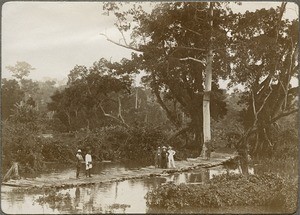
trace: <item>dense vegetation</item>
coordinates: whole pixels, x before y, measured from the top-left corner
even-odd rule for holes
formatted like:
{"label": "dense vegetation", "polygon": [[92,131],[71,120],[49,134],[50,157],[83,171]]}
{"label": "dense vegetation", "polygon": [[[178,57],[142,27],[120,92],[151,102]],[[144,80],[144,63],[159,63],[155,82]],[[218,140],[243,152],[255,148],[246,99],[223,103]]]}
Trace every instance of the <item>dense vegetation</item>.
{"label": "dense vegetation", "polygon": [[[254,168],[254,175],[245,176],[234,174],[224,174],[215,177],[206,184],[200,184],[196,185],[190,184],[186,184],[176,185],[171,183],[159,186],[148,192],[145,198],[150,209],[155,210],[156,207],[163,208],[168,208],[168,210],[174,212],[182,210],[189,207],[215,207],[238,206],[269,206],[285,213],[294,213],[297,207],[298,195],[298,142],[297,115],[292,115],[280,121],[281,127],[277,129],[275,143],[276,147],[270,156],[260,157],[254,156],[249,164]],[[226,168],[238,168],[239,162],[237,159],[234,163],[228,164]]]}
{"label": "dense vegetation", "polygon": [[184,184],[178,185],[170,184],[166,184],[150,191],[146,194],[147,204],[151,207],[158,207],[167,208],[171,210],[187,207],[213,207],[236,206],[269,206],[281,208],[284,208],[286,213],[290,213],[295,212],[297,201],[297,181],[289,182],[275,174],[266,173],[261,175],[250,175],[248,178],[241,175],[231,174],[227,174],[216,176],[206,184],[200,186],[198,185],[188,185]]}
{"label": "dense vegetation", "polygon": [[[205,185],[164,185],[148,193],[147,200],[149,205],[173,208],[192,206],[208,206],[216,207],[236,205],[281,205],[291,212],[295,209],[297,185],[298,136],[297,107],[299,86],[291,86],[291,79],[297,75],[299,21],[283,19],[286,3],[275,9],[263,9],[242,14],[232,12],[226,3],[215,3],[213,8],[206,2],[185,2],[155,3],[155,7],[148,13],[138,6],[122,12],[122,7],[117,3],[110,2],[103,5],[108,14],[116,15],[116,26],[122,35],[130,33],[130,41],[121,40],[124,44],[114,43],[133,50],[131,59],[124,59],[119,62],[112,62],[102,58],[91,66],[77,65],[69,72],[67,85],[61,85],[52,80],[38,82],[26,78],[33,69],[27,62],[20,62],[6,68],[14,74],[14,80],[1,80],[2,104],[2,168],[4,172],[14,161],[19,163],[21,172],[39,172],[46,162],[75,162],[75,151],[79,148],[85,153],[88,146],[92,148],[94,160],[129,160],[153,162],[153,153],[158,145],[173,145],[178,152],[175,159],[183,159],[188,156],[199,156],[203,143],[203,100],[205,95],[204,82],[207,60],[207,53],[213,52],[212,63],[212,89],[209,95],[212,124],[212,138],[211,143],[215,148],[232,147],[239,150],[243,147],[246,155],[248,151],[258,164],[256,175],[247,176],[225,175],[217,177]],[[218,86],[221,79],[229,80],[229,86],[238,85],[243,86],[243,91],[229,95]],[[133,82],[135,74],[144,71],[143,86],[136,87]],[[266,174],[258,166],[270,167],[269,171],[280,175]],[[289,174],[280,170],[290,170]]]}

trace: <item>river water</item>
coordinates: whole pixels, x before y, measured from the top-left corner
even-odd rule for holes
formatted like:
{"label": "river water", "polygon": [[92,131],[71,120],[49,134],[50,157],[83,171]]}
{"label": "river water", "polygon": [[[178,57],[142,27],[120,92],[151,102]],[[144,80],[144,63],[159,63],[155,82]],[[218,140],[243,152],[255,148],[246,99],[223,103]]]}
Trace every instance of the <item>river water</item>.
{"label": "river water", "polygon": [[[178,173],[161,177],[131,180],[119,182],[113,182],[73,188],[56,190],[56,194],[68,194],[70,198],[65,201],[57,202],[38,203],[36,200],[46,194],[41,190],[29,193],[19,192],[15,192],[13,187],[1,186],[1,207],[2,211],[8,214],[67,214],[112,213],[159,213],[170,212],[163,208],[151,209],[147,208],[145,196],[149,190],[163,183],[167,183],[171,182],[176,184],[185,183],[204,183],[215,175],[221,174],[227,172],[232,172],[239,173],[239,169],[226,169],[222,166],[208,169],[198,169],[191,172]],[[275,212],[272,208],[258,207],[232,207],[228,208],[210,208],[205,209],[201,208],[191,208],[175,212],[191,213],[258,213],[271,213]],[[53,167],[49,166],[48,169],[53,173],[45,173],[39,176],[40,177],[57,179],[74,177],[74,170],[66,166],[60,166],[58,169],[55,164]],[[104,163],[95,168],[94,172],[104,173],[108,174],[115,171],[123,172],[129,169],[139,168],[134,164],[130,164]],[[250,168],[250,173],[253,173],[253,168]]]}

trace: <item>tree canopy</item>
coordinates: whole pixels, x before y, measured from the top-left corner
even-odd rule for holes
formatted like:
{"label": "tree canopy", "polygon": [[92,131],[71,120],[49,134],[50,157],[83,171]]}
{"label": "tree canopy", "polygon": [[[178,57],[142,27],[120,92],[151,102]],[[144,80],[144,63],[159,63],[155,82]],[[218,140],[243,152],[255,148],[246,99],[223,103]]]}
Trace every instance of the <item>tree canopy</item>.
{"label": "tree canopy", "polygon": [[[222,78],[231,80],[230,84],[241,84],[246,87],[242,101],[246,106],[244,120],[245,128],[243,137],[241,141],[245,143],[250,134],[255,133],[265,142],[272,146],[268,136],[268,127],[282,116],[297,111],[291,103],[295,98],[296,88],[292,89],[290,83],[291,77],[295,76],[297,68],[298,20],[282,20],[286,3],[275,9],[264,9],[243,13],[233,13],[227,3],[214,3],[212,20],[213,25],[211,31],[209,26],[210,22],[209,6],[207,2],[173,2],[171,3],[156,3],[153,9],[150,13],[145,12],[140,5],[134,4],[129,10],[121,10],[121,6],[116,3],[105,3],[104,8],[109,14],[113,13],[117,20],[115,24],[122,35],[122,42],[113,41],[106,35],[107,39],[113,43],[133,50],[131,61],[137,65],[135,69],[143,70],[147,74],[143,81],[149,85],[156,96],[157,100],[166,112],[169,118],[178,129],[191,130],[196,136],[197,142],[201,141],[202,129],[202,100],[204,89],[204,77],[207,61],[210,37],[212,37],[213,61],[213,84],[211,104],[212,117],[221,116],[227,113],[221,95],[218,91],[218,81]],[[179,110],[186,114],[191,120],[189,124],[184,126],[182,122],[176,117]],[[130,41],[124,36],[130,31]],[[168,105],[171,100],[175,104],[172,106]],[[214,100],[214,94],[218,99]]]}

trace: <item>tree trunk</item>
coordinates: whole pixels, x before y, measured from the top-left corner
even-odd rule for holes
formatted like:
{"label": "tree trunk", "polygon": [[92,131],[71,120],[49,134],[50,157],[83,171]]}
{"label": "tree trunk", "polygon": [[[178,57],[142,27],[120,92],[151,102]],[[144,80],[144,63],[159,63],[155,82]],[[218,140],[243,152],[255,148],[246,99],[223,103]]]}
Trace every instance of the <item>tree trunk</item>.
{"label": "tree trunk", "polygon": [[71,128],[71,117],[69,112],[67,111],[65,111],[65,113],[67,116],[69,128],[70,131]]}
{"label": "tree trunk", "polygon": [[202,154],[204,158],[209,159],[209,154],[210,154],[208,145],[211,139],[210,120],[210,95],[211,91],[212,73],[212,60],[213,56],[212,45],[212,39],[213,19],[212,21],[213,13],[213,4],[214,3],[210,2],[210,9],[209,7],[210,13],[210,31],[209,48],[208,52],[206,69],[205,73],[205,86],[203,100],[203,137],[204,141],[203,148],[203,154]]}
{"label": "tree trunk", "polygon": [[202,110],[195,110],[191,112],[191,116],[192,122],[191,121],[192,130],[194,134],[194,140],[195,142],[200,144],[199,151],[197,151],[200,155],[203,150],[203,131],[204,131],[203,126],[203,117]]}
{"label": "tree trunk", "polygon": [[136,90],[135,101],[135,108],[137,111],[138,107],[138,89],[136,86]]}

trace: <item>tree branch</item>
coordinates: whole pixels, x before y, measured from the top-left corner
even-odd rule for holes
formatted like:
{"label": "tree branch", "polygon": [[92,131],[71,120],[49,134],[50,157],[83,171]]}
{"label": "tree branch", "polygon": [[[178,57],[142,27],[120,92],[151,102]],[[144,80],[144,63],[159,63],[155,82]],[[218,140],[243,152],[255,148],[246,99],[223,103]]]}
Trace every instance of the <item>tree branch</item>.
{"label": "tree branch", "polygon": [[122,115],[122,107],[120,98],[118,95],[118,116],[124,124],[126,124],[124,119]]}
{"label": "tree branch", "polygon": [[259,114],[265,105],[267,100],[270,96],[272,92],[272,87],[270,91],[268,94],[265,98],[262,105],[261,106],[257,112],[257,116]]}
{"label": "tree branch", "polygon": [[121,47],[125,47],[124,48],[132,50],[138,52],[143,52],[143,51],[139,49],[128,45],[124,45],[120,43],[114,41],[107,37],[108,36],[102,33],[99,34],[105,37],[106,37],[107,41],[111,42],[112,43]]}
{"label": "tree branch", "polygon": [[265,138],[271,147],[275,146],[273,145],[275,144],[272,144],[266,132],[266,131],[265,127],[263,130]]}
{"label": "tree branch", "polygon": [[99,106],[102,111],[104,115],[105,116],[113,119],[117,121],[126,127],[129,128],[129,125],[124,122],[118,118],[110,114],[107,114],[101,104],[100,102],[99,105]]}
{"label": "tree branch", "polygon": [[159,92],[157,88],[158,87],[154,87],[154,94],[156,95],[157,101],[160,105],[166,112],[167,115],[169,119],[173,124],[173,126],[174,124],[176,128],[179,128],[180,124],[173,115],[172,113],[167,107],[160,96]]}
{"label": "tree branch", "polygon": [[208,50],[205,49],[194,47],[178,46],[177,46],[174,48],[183,49],[194,50],[206,52]]}
{"label": "tree branch", "polygon": [[191,32],[201,37],[203,37],[203,35],[196,31],[191,29],[184,26],[182,26],[182,28]]}
{"label": "tree branch", "polygon": [[192,57],[188,57],[184,58],[181,58],[178,60],[183,61],[192,60],[200,63],[204,66],[206,66],[206,62],[202,60],[197,59]]}
{"label": "tree branch", "polygon": [[255,92],[251,91],[252,97],[252,101],[253,111],[255,118],[256,121],[257,119],[257,114],[255,104],[255,100],[254,93]]}
{"label": "tree branch", "polygon": [[180,135],[186,132],[191,129],[189,125],[188,127],[185,127],[180,129],[170,136],[166,142],[168,143],[175,138]]}

